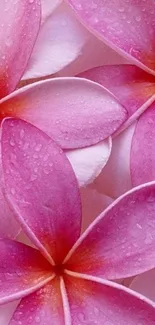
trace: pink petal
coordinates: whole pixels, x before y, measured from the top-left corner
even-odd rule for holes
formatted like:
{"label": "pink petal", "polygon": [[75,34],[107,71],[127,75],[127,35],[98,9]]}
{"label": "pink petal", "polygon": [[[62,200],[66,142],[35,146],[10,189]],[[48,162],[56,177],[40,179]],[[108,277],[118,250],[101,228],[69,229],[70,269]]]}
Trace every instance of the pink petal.
{"label": "pink petal", "polygon": [[86,1],[88,0],[66,0],[76,12],[80,20],[96,35],[102,40],[125,57],[130,59],[140,67],[152,72],[155,68],[155,61],[154,57],[155,47],[154,35],[155,31],[155,5],[154,0],[149,0],[145,3],[140,0],[113,0],[107,3],[107,0],[99,0],[94,2],[94,0]]}
{"label": "pink petal", "polygon": [[93,277],[89,277],[89,279],[77,278],[69,276],[66,276],[65,280],[71,312],[72,325],[86,324],[87,325],[117,325],[115,324],[124,325],[154,325],[155,317],[155,310],[152,302],[142,296],[134,294],[134,292],[119,285],[108,281],[104,281],[98,278]]}
{"label": "pink petal", "polygon": [[63,306],[59,280],[55,278],[50,283],[46,285],[35,293],[23,299],[17,308],[9,324],[10,325],[16,325],[20,324],[25,325],[29,324],[30,325],[66,325],[64,318]]}
{"label": "pink petal", "polygon": [[13,93],[0,102],[0,105],[2,117],[7,116],[13,116],[22,118],[38,127],[45,132],[64,148],[76,148],[88,146],[95,144],[103,140],[117,130],[127,117],[126,111],[117,101],[114,97],[101,86],[93,82],[78,78],[57,78],[40,82],[24,87]]}
{"label": "pink petal", "polygon": [[86,78],[90,80],[94,81],[100,84],[112,92],[125,107],[128,110],[129,116],[131,115],[147,101],[155,92],[155,77],[147,73],[135,66],[131,65],[112,65],[110,66],[103,66],[99,67],[86,71],[79,75],[79,77]]}
{"label": "pink petal", "polygon": [[88,147],[86,147],[82,149],[71,150],[66,152],[68,159],[69,159],[75,173],[78,180],[79,186],[85,186],[93,181],[99,174],[106,164],[110,156],[112,147],[112,143],[111,138],[108,139],[103,141],[98,144]]}
{"label": "pink petal", "polygon": [[152,300],[155,301],[155,269],[153,269],[140,275],[136,277],[135,277],[130,286],[131,289],[137,291],[137,292],[142,294]]}
{"label": "pink petal", "polygon": [[0,304],[2,304],[14,300],[18,299],[27,295],[34,291],[41,286],[48,282],[52,277],[52,268],[50,264],[46,261],[39,251],[23,244],[18,242],[7,239],[0,240],[0,252],[1,250],[0,259]]}
{"label": "pink petal", "polygon": [[[68,251],[72,246],[79,236],[81,221],[81,207],[79,191],[76,179],[68,160],[62,150],[44,133],[30,124],[21,120],[15,119],[7,119],[3,121],[2,130],[2,148],[3,170],[5,181],[5,193],[9,202],[16,213],[18,219],[27,235],[32,239],[32,241],[45,255],[51,261],[51,254],[56,262],[60,262],[65,256]],[[13,156],[13,161],[10,160]]]}
{"label": "pink petal", "polygon": [[57,7],[58,6],[61,4],[62,0],[41,0],[42,10],[42,21],[44,21]]}
{"label": "pink petal", "polygon": [[97,189],[98,191],[111,197],[116,198],[126,192],[132,188],[131,182],[130,171],[130,158],[131,144],[134,131],[135,127],[135,123],[126,130],[114,139],[113,140],[112,151],[109,159],[106,165],[99,176],[95,179],[94,184],[92,184],[93,188]]}
{"label": "pink petal", "polygon": [[1,20],[0,33],[0,76],[0,97],[2,97],[14,90],[24,71],[26,66],[36,39],[38,33],[40,21],[40,4],[38,0],[29,1],[25,0],[2,0],[0,3]]}
{"label": "pink petal", "polygon": [[136,127],[133,137],[131,151],[131,170],[132,184],[135,186],[155,179],[155,130],[154,126],[155,112],[155,103],[153,103],[141,116],[138,121]]}
{"label": "pink petal", "polygon": [[72,12],[71,9],[64,5],[61,5],[46,19],[42,25],[32,54],[26,71],[24,75],[23,79],[36,78],[53,74],[62,69],[77,58],[81,54],[81,50],[88,38],[89,34],[85,28],[80,24]]}
{"label": "pink petal", "polygon": [[0,306],[0,324],[4,325],[8,325],[11,318],[19,302],[20,301],[16,301]]}
{"label": "pink petal", "polygon": [[93,189],[87,186],[86,188],[81,188],[81,192],[82,208],[82,231],[84,231],[97,216],[114,201],[109,197],[105,195],[101,195],[100,193]]}
{"label": "pink petal", "polygon": [[118,279],[138,274],[150,269],[155,266],[155,220],[154,216],[155,206],[155,183],[152,182],[130,191],[118,199],[112,204],[94,221],[80,238],[71,250],[65,260],[68,269],[87,274],[96,275],[111,279]]}

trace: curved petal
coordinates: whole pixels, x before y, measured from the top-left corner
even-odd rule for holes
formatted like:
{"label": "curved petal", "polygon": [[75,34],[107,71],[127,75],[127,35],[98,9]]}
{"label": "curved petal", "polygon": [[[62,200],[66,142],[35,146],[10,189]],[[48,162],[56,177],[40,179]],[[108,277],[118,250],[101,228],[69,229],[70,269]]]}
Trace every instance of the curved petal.
{"label": "curved petal", "polygon": [[0,324],[7,325],[8,325],[11,318],[16,308],[19,303],[19,301],[13,301],[13,302],[0,306]]}
{"label": "curved petal", "polygon": [[108,139],[103,141],[93,146],[88,147],[81,149],[71,150],[66,152],[68,159],[69,159],[75,173],[78,180],[79,186],[85,186],[93,181],[100,173],[106,164],[110,156],[112,147],[112,143],[111,138]]}
{"label": "curved petal", "polygon": [[13,93],[1,101],[0,106],[2,117],[7,116],[19,117],[35,125],[52,137],[62,148],[78,148],[93,145],[103,140],[117,130],[127,117],[127,112],[117,101],[114,97],[101,86],[93,82],[84,79],[76,78],[57,78],[40,82],[24,87]]}
{"label": "curved petal", "polygon": [[127,109],[129,117],[148,100],[155,92],[155,77],[149,74],[135,66],[131,65],[110,65],[108,66],[103,66],[91,69],[82,73],[77,76],[84,78],[94,81],[100,84],[112,92],[124,106]]}
{"label": "curved petal", "polygon": [[140,67],[155,74],[154,70],[155,68],[155,61],[154,57],[155,49],[155,43],[154,39],[155,29],[155,5],[154,0],[149,0],[142,3],[141,0],[126,0],[128,1],[120,0],[112,0],[107,3],[107,0],[98,0],[97,2],[93,0],[89,1],[85,0],[66,0],[76,12],[79,18],[83,23],[85,25],[107,44],[124,56],[132,61]]}
{"label": "curved petal", "polygon": [[[48,136],[38,129],[24,121],[16,119],[7,119],[3,121],[2,130],[2,151],[3,171],[5,183],[5,193],[7,198],[24,230],[36,245],[50,261],[54,263],[52,257],[57,264],[63,259],[68,251],[79,237],[81,221],[81,206],[79,190],[76,179],[69,162],[62,150]],[[14,159],[11,161],[11,156]]]}
{"label": "curved petal", "polygon": [[132,188],[130,172],[130,156],[131,144],[134,131],[135,127],[135,123],[126,130],[114,139],[113,140],[112,151],[109,159],[106,165],[98,177],[91,186],[99,191],[100,193],[105,194],[111,197],[116,198],[126,192]]}
{"label": "curved petal", "polygon": [[53,325],[68,325],[65,323],[62,298],[60,288],[59,279],[54,278],[50,283],[46,285],[35,293],[27,297],[22,299],[13,316],[9,324],[10,325],[17,325],[21,323],[23,325],[46,325],[44,324]]}
{"label": "curved petal", "polygon": [[100,279],[93,277],[85,278],[66,276],[65,281],[71,312],[72,324],[75,325],[84,324],[95,325],[93,324],[99,325],[103,324],[108,325],[117,325],[115,324],[124,325],[126,324],[131,325],[154,325],[155,315],[155,309],[153,303],[142,296],[134,294],[134,292],[119,285],[108,281],[104,281]]}
{"label": "curved petal", "polygon": [[21,243],[7,239],[0,239],[0,252],[1,250],[0,259],[0,304],[2,304],[14,300],[18,299],[27,295],[46,283],[52,278],[52,268],[50,264],[46,261],[39,251],[31,247],[25,245]]}
{"label": "curved petal", "polygon": [[74,271],[87,274],[96,275],[111,279],[118,279],[138,274],[150,269],[155,266],[155,220],[154,216],[155,206],[155,181],[133,189],[118,199],[105,210],[89,227],[82,235],[71,250],[65,260],[68,268]]}
{"label": "curved petal", "polygon": [[61,4],[62,0],[41,0],[42,10],[42,23],[54,10]]}
{"label": "curved petal", "polygon": [[132,141],[131,152],[131,172],[132,184],[135,186],[147,182],[151,181],[155,179],[155,130],[154,126],[155,112],[155,101],[141,116],[137,122],[135,130]]}
{"label": "curved petal", "polygon": [[2,0],[0,4],[1,21],[0,32],[0,95],[1,98],[9,93],[14,90],[22,75],[26,67],[28,61],[37,36],[39,30],[40,20],[40,4],[39,0],[28,1],[26,0]]}
{"label": "curved petal", "polygon": [[81,188],[80,193],[81,191],[82,210],[82,233],[98,215],[114,201],[109,197],[105,195],[102,195],[94,189],[89,188],[91,187],[87,187],[85,188]]}
{"label": "curved petal", "polygon": [[81,25],[68,7],[63,4],[60,6],[45,20],[40,29],[39,34],[25,73],[22,79],[37,78],[53,74],[59,71],[77,58],[81,54],[81,50],[88,38],[89,34],[85,28]]}
{"label": "curved petal", "polygon": [[149,271],[135,277],[133,281],[131,282],[130,287],[133,290],[144,295],[146,297],[147,297],[153,301],[155,301],[155,269],[153,269]]}

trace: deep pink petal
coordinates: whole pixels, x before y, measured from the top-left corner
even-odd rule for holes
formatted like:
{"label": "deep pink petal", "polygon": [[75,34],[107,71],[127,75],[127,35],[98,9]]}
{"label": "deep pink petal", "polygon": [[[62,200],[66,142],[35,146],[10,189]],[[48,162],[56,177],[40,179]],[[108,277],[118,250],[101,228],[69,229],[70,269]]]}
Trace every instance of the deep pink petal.
{"label": "deep pink petal", "polygon": [[25,87],[24,87],[10,95],[0,102],[0,106],[2,117],[9,116],[20,117],[38,127],[54,139],[62,148],[76,148],[88,146],[95,144],[106,138],[119,128],[127,117],[126,111],[117,101],[114,97],[101,86],[93,82],[78,78],[56,78],[36,83]]}
{"label": "deep pink petal", "polygon": [[135,186],[147,182],[151,181],[155,179],[155,129],[154,125],[155,117],[155,101],[141,116],[138,121],[136,127],[133,137],[131,149],[131,172],[132,184]]}
{"label": "deep pink petal", "polygon": [[97,144],[92,146],[79,149],[66,151],[67,156],[72,166],[78,180],[79,186],[85,186],[90,183],[94,181],[95,178],[99,175],[101,171],[105,166],[110,156],[112,148],[112,143],[111,138],[109,138]]}
{"label": "deep pink petal", "polygon": [[28,325],[26,324],[33,325],[69,325],[65,321],[64,316],[63,305],[60,287],[59,279],[55,278],[48,284],[43,287],[35,293],[27,297],[22,299],[13,316],[9,324],[10,325],[17,325],[21,323],[23,325]]}
{"label": "deep pink petal", "polygon": [[5,182],[5,192],[7,198],[17,215],[19,221],[23,227],[24,231],[28,234],[36,246],[40,248],[47,257],[51,254],[55,261],[60,262],[65,256],[68,251],[72,246],[79,236],[81,220],[81,208],[79,191],[76,179],[69,162],[62,150],[44,133],[30,124],[24,121],[16,119],[7,119],[3,121],[2,130],[2,150],[3,170]]}
{"label": "deep pink petal", "polygon": [[66,0],[76,12],[80,20],[94,33],[107,44],[127,58],[131,58],[134,63],[147,70],[152,72],[155,68],[155,61],[154,57],[155,49],[155,42],[154,38],[155,30],[155,5],[154,0],[143,1],[139,0],[112,0],[107,3],[107,0],[99,0],[94,2],[94,0],[86,1],[88,0]]}
{"label": "deep pink petal", "polygon": [[131,282],[130,287],[133,290],[137,291],[137,292],[142,294],[152,300],[155,301],[155,269],[153,269],[149,271],[135,277],[133,281]]}
{"label": "deep pink petal", "polygon": [[82,48],[87,41],[89,34],[85,28],[79,23],[71,9],[63,4],[56,9],[44,22],[41,27],[39,33],[36,43],[23,78],[23,79],[36,78],[44,76],[53,74],[59,71],[76,59],[81,53]]}
{"label": "deep pink petal", "polygon": [[115,324],[124,325],[154,325],[155,321],[155,309],[152,302],[140,295],[135,295],[132,291],[121,286],[108,281],[104,281],[100,279],[93,277],[88,278],[90,279],[75,278],[70,276],[66,276],[65,281],[66,287],[68,294],[69,302],[71,313],[72,325],[86,324],[87,325],[117,325]]}
{"label": "deep pink petal", "polygon": [[0,33],[0,91],[0,97],[2,97],[14,90],[24,71],[31,53],[33,47],[38,33],[40,22],[40,1],[38,0],[29,1],[25,0],[2,0],[0,3],[1,20]]}
{"label": "deep pink petal", "polygon": [[96,275],[111,279],[118,279],[138,274],[155,267],[155,219],[154,215],[155,207],[155,183],[153,182],[136,188],[127,193],[118,199],[107,208],[88,228],[79,239],[75,245],[71,250],[65,260],[67,263],[69,269],[86,274]]}
{"label": "deep pink petal", "polygon": [[95,218],[105,209],[114,201],[109,197],[101,194],[94,189],[92,189],[88,186],[86,187],[81,188],[80,193],[81,191],[82,210],[82,232],[86,229]]}
{"label": "deep pink petal", "polygon": [[27,295],[46,283],[52,278],[52,267],[44,258],[39,251],[31,247],[25,245],[21,243],[7,239],[1,239],[0,242],[0,297],[0,304],[15,300]]}
{"label": "deep pink petal", "polygon": [[79,75],[79,77],[86,78],[90,80],[94,81],[100,84],[112,92],[125,107],[128,110],[129,116],[131,115],[147,101],[155,92],[155,77],[147,73],[135,66],[131,65],[109,65],[107,66],[103,66],[99,67],[86,71]]}
{"label": "deep pink petal", "polygon": [[100,193],[105,194],[111,197],[116,198],[126,192],[132,188],[130,172],[130,158],[131,144],[134,131],[135,127],[135,123],[126,130],[114,139],[112,143],[112,151],[109,159],[106,165],[100,174],[95,180],[93,184],[92,183],[93,188],[97,189]]}

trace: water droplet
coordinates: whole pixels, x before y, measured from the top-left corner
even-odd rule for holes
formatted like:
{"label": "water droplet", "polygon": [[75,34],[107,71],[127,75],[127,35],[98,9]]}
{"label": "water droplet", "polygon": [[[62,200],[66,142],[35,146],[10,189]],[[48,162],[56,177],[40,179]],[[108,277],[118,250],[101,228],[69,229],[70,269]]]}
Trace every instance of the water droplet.
{"label": "water droplet", "polygon": [[14,195],[15,195],[16,192],[14,188],[11,188],[11,194]]}
{"label": "water droplet", "polygon": [[124,12],[125,8],[124,10],[124,7],[120,7],[118,10],[120,11],[118,12]]}
{"label": "water droplet", "polygon": [[42,146],[42,144],[38,144],[35,148],[35,151],[39,152],[41,150]]}
{"label": "water droplet", "polygon": [[138,23],[139,22],[141,21],[141,16],[136,16],[135,19]]}
{"label": "water droplet", "polygon": [[15,146],[15,142],[14,139],[11,138],[10,140],[10,144],[11,146]]}
{"label": "water droplet", "polygon": [[79,321],[85,321],[85,317],[84,313],[79,313],[78,317]]}
{"label": "water droplet", "polygon": [[20,138],[23,139],[25,132],[22,128],[20,131]]}

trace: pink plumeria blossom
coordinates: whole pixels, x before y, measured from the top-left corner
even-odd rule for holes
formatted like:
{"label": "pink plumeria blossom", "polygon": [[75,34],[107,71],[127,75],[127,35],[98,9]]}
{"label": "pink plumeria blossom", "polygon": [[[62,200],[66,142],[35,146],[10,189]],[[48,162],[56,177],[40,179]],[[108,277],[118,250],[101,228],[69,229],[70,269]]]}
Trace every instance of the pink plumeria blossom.
{"label": "pink plumeria blossom", "polygon": [[2,157],[5,195],[23,229],[37,249],[9,239],[0,239],[1,254],[0,273],[0,303],[4,304],[17,299],[21,300],[10,321],[9,325],[26,324],[40,325],[51,324],[68,325],[89,324],[105,324],[136,325],[155,324],[155,311],[154,304],[142,296],[124,287],[108,280],[116,279],[141,273],[152,268],[155,264],[155,223],[154,219],[155,199],[155,183],[149,183],[136,188],[122,196],[98,217],[80,237],[81,219],[81,207],[80,196],[76,178],[68,160],[63,152],[53,140],[40,130],[24,121],[12,118],[4,120],[2,127]]}

